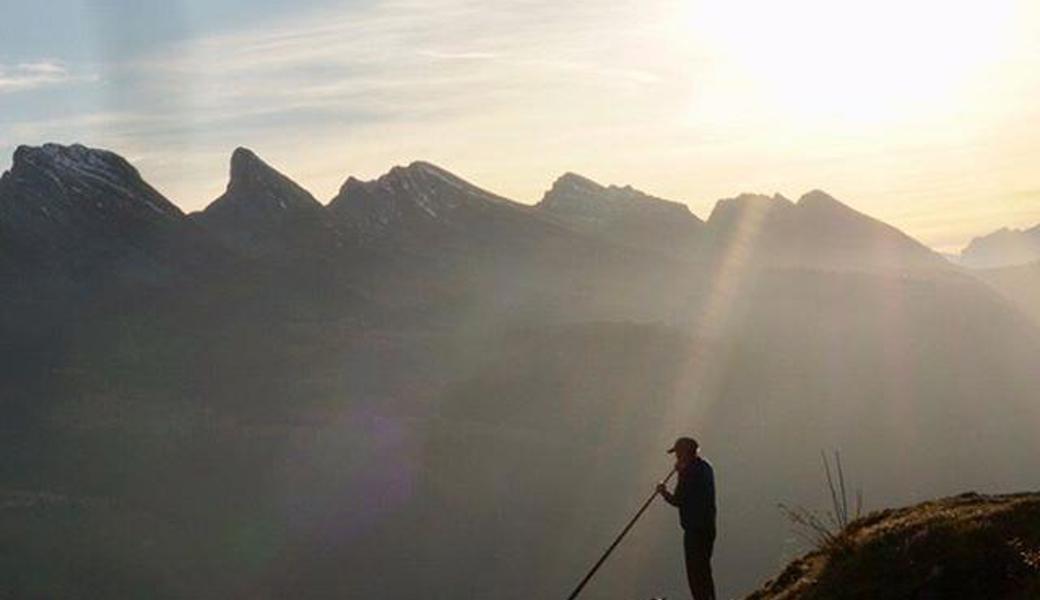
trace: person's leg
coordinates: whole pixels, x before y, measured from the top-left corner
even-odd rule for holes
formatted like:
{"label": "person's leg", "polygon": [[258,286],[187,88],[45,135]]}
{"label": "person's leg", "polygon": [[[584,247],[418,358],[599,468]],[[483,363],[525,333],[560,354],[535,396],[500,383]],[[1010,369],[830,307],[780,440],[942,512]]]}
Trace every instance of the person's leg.
{"label": "person's leg", "polygon": [[691,594],[694,600],[698,600],[698,582],[697,577],[696,552],[694,538],[692,533],[688,531],[684,531],[683,542],[687,579]]}
{"label": "person's leg", "polygon": [[710,534],[698,534],[698,532],[684,532],[684,546],[688,581],[694,600],[715,600],[715,595],[713,577],[710,560],[713,549],[713,540]]}
{"label": "person's leg", "polygon": [[711,562],[713,555],[714,546],[716,534],[714,530],[706,533],[704,537],[705,547],[705,556],[704,563],[705,575],[704,580],[708,600],[715,600],[715,586]]}

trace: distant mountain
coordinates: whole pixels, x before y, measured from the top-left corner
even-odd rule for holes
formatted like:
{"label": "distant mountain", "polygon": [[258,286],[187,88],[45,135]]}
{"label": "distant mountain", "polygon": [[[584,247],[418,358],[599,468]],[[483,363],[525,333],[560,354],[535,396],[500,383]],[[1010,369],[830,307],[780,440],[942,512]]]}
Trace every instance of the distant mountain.
{"label": "distant mountain", "polygon": [[[745,193],[733,198],[718,200],[707,222],[707,230],[715,244],[731,244],[736,243],[749,249],[770,244],[778,244],[783,241],[797,241],[797,234],[794,224],[794,203],[778,193],[773,196]],[[784,240],[781,236],[792,239]]]}
{"label": "distant mountain", "polygon": [[104,286],[117,281],[163,286],[211,268],[222,256],[214,244],[179,209],[141,178],[137,170],[121,157],[112,152],[75,145],[46,144],[40,147],[21,146],[15,151],[12,168],[0,177],[0,250],[9,266],[50,288],[63,282],[90,287]]}
{"label": "distant mountain", "polygon": [[191,290],[225,267],[229,258],[209,236],[141,177],[137,170],[121,157],[108,151],[76,145],[46,144],[40,147],[20,146],[15,150],[12,167],[0,177],[0,318],[0,355],[7,374],[30,373],[47,365],[46,354],[57,355],[67,351],[59,340],[74,328],[97,320],[101,314],[143,309],[176,290]]}
{"label": "distant mountain", "polygon": [[746,259],[758,264],[835,269],[869,269],[945,268],[949,265],[942,257],[897,229],[853,209],[820,190],[814,190],[804,195],[795,203],[780,195],[769,196],[749,194],[719,201],[707,222],[707,234],[715,250],[723,257]]}
{"label": "distant mountain", "polygon": [[554,216],[577,230],[598,235],[614,242],[663,251],[682,256],[692,256],[701,249],[703,222],[684,204],[651,196],[629,186],[604,186],[580,175],[568,172],[557,179],[536,206],[540,211]]}
{"label": "distant mountain", "polygon": [[961,253],[961,263],[966,266],[976,268],[987,268],[1018,265],[1040,260],[1040,224],[1032,228],[1024,230],[1004,228],[984,236],[975,238],[970,243]]}
{"label": "distant mountain", "polygon": [[[651,311],[663,301],[651,291],[665,282],[675,267],[670,258],[625,245],[589,232],[576,230],[547,211],[507,199],[481,188],[433,164],[419,161],[397,167],[372,182],[349,177],[327,207],[342,229],[368,251],[374,250],[390,257],[398,268],[412,271],[411,284],[426,284],[421,292],[411,285],[406,288],[429,299],[446,293],[453,310],[514,311],[519,305],[536,312],[599,315]],[[676,298],[663,298],[665,302],[679,303]]]}
{"label": "distant mountain", "polygon": [[308,251],[331,252],[343,247],[345,242],[328,212],[311,194],[287,177],[271,167],[248,149],[239,147],[231,156],[230,176],[226,191],[201,212],[194,213],[190,216],[228,247],[241,254],[252,257],[282,253],[294,254]]}
{"label": "distant mountain", "polygon": [[342,225],[350,229],[359,239],[369,242],[391,239],[397,240],[449,236],[459,234],[479,236],[483,233],[474,227],[493,225],[503,219],[513,221],[530,215],[530,208],[480,188],[435,165],[417,160],[407,166],[395,166],[387,173],[372,181],[362,181],[350,176],[329,204],[328,209]]}

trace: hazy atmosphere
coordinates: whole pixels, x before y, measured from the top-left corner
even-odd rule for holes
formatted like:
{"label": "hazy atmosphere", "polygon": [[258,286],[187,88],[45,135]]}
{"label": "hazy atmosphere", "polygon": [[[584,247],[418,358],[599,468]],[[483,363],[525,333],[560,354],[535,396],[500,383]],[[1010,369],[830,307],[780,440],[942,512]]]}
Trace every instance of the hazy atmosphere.
{"label": "hazy atmosphere", "polygon": [[333,197],[346,172],[371,178],[392,165],[422,159],[445,165],[507,197],[534,204],[560,170],[574,170],[600,180],[638,184],[656,195],[685,202],[704,219],[715,200],[745,191],[792,195],[820,187],[901,228],[939,251],[959,251],[971,238],[1004,226],[1022,227],[1040,221],[1040,187],[1035,170],[1040,148],[1040,7],[1026,0],[877,2],[769,1],[702,2],[474,2],[447,0],[393,2],[302,0],[298,2],[57,0],[7,6],[0,38],[0,154],[8,156],[17,143],[88,141],[127,155],[156,186],[186,211],[201,208],[223,188],[220,158],[241,144],[260,151],[324,200]]}
{"label": "hazy atmosphere", "polygon": [[1040,5],[1030,1],[721,2],[207,1],[59,0],[6,6],[0,30],[0,598],[380,599],[781,600],[1040,599],[1040,103]]}

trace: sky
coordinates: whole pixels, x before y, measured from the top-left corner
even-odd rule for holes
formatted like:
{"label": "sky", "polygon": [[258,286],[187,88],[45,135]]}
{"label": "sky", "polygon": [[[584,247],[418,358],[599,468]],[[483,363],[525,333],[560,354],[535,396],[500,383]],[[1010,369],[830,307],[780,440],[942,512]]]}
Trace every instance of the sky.
{"label": "sky", "polygon": [[685,202],[704,219],[718,199],[749,191],[795,197],[817,187],[943,251],[956,251],[975,236],[1006,226],[1020,228],[1040,223],[1040,67],[1040,4],[1034,0],[875,0],[866,3],[837,0],[669,0],[556,2],[551,0],[250,0],[53,0],[35,3],[6,2],[0,28],[0,169],[7,169],[15,146],[53,141],[109,148],[129,158],[148,180],[186,211],[201,209],[225,187],[230,153],[236,146],[247,146],[326,202],[350,174],[367,179],[417,159],[432,161],[493,192],[533,204],[561,173],[572,170],[604,183],[629,184],[658,196]]}

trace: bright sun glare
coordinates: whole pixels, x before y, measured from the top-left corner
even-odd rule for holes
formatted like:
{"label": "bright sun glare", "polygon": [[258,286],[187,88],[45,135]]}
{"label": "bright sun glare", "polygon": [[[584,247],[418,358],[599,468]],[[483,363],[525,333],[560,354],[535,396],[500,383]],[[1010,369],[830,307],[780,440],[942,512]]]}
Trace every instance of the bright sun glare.
{"label": "bright sun glare", "polygon": [[920,117],[941,104],[956,110],[984,85],[987,69],[997,64],[1006,53],[1005,43],[1014,24],[1015,0],[964,1],[960,0],[879,0],[850,2],[835,0],[721,0],[688,4],[683,19],[688,32],[706,43],[707,50],[765,95],[780,103],[787,116],[817,121],[830,119],[869,125]]}

